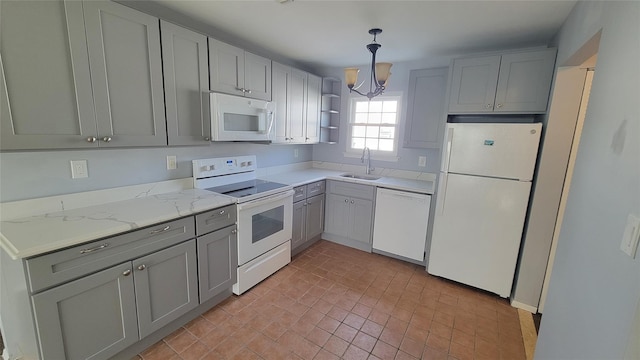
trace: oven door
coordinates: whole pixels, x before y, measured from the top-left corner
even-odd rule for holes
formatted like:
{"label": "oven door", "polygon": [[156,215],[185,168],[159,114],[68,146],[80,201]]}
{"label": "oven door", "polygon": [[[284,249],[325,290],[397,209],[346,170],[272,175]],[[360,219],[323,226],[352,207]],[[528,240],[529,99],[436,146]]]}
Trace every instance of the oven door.
{"label": "oven door", "polygon": [[238,214],[238,253],[239,265],[242,265],[274,248],[279,245],[291,239],[292,235],[292,217],[293,189],[282,193],[280,193],[256,200],[238,204],[237,206]]}

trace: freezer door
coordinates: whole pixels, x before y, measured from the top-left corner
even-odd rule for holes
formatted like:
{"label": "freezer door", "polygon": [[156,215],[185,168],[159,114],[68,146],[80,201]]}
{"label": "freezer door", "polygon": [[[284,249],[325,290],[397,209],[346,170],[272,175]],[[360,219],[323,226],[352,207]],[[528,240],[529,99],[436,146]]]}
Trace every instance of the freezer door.
{"label": "freezer door", "polygon": [[442,171],[465,174],[524,180],[531,180],[534,172],[542,125],[541,123],[525,124],[448,123],[446,132],[442,163]]}
{"label": "freezer door", "polygon": [[521,240],[531,183],[502,179],[441,173],[428,266],[429,273],[496,293],[503,297],[509,297]]}

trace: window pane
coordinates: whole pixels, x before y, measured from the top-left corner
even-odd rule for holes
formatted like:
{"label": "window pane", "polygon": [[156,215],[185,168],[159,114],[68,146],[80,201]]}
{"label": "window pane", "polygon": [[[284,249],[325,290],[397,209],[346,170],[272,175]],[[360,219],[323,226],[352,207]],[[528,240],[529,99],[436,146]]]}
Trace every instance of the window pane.
{"label": "window pane", "polygon": [[364,126],[353,126],[353,130],[352,135],[354,137],[365,137],[365,131],[366,127]]}
{"label": "window pane", "polygon": [[371,139],[367,138],[366,141],[366,146],[369,147],[370,150],[378,150],[378,139]]}
{"label": "window pane", "polygon": [[379,141],[379,150],[384,151],[393,151],[393,140],[386,139],[382,139],[380,140]]}
{"label": "window pane", "polygon": [[397,110],[397,101],[393,100],[395,101],[384,101],[383,108],[382,112],[390,112],[395,113]]}
{"label": "window pane", "polygon": [[367,123],[368,114],[366,113],[356,113],[355,116],[355,123]]}
{"label": "window pane", "polygon": [[368,101],[359,101],[357,102],[356,103],[356,112],[368,112]]}
{"label": "window pane", "polygon": [[352,148],[357,149],[362,149],[364,148],[365,140],[364,138],[353,138],[352,141]]}
{"label": "window pane", "polygon": [[381,112],[382,110],[382,101],[370,101],[369,104],[369,112]]}
{"label": "window pane", "polygon": [[378,138],[379,132],[379,127],[375,126],[367,126],[366,129],[366,137],[369,138]]}
{"label": "window pane", "polygon": [[369,114],[368,123],[371,124],[379,124],[381,121],[381,114],[379,113],[371,113]]}
{"label": "window pane", "polygon": [[397,117],[395,113],[383,113],[382,116],[382,123],[393,124],[397,123],[396,122],[396,117]]}
{"label": "window pane", "polygon": [[[395,128],[393,127],[380,127],[379,134],[379,138],[383,139],[392,139],[394,138]],[[369,136],[368,133],[367,136]]]}

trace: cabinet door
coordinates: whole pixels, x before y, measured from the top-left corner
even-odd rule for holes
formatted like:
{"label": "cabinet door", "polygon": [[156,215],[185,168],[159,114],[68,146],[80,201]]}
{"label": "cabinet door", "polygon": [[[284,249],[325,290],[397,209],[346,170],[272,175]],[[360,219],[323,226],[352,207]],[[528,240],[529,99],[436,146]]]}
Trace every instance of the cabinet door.
{"label": "cabinet door", "polygon": [[272,63],[270,59],[258,56],[248,52],[244,52],[244,88],[247,90],[244,96],[268,101],[272,101]]}
{"label": "cabinet door", "polygon": [[136,305],[141,339],[171,322],[198,305],[197,272],[195,239],[146,256],[133,261],[136,296]]}
{"label": "cabinet door", "polygon": [[324,194],[307,198],[306,215],[306,230],[305,241],[313,238],[321,234],[323,230],[324,218]]}
{"label": "cabinet door", "polygon": [[446,122],[445,107],[445,102],[447,85],[448,67],[431,69],[413,70],[410,72],[407,121],[404,140],[404,146],[411,148],[439,148],[443,136],[444,126]]}
{"label": "cabinet door", "polygon": [[1,121],[0,136],[1,149],[33,149],[97,147],[97,142],[86,141],[97,135],[83,15],[81,2],[49,1],[0,1],[0,117]]}
{"label": "cabinet door", "polygon": [[500,56],[489,56],[485,57],[458,59],[454,59],[453,65],[449,101],[449,113],[484,113],[493,111],[499,69],[500,67]]}
{"label": "cabinet door", "polygon": [[307,91],[306,114],[306,132],[305,143],[318,143],[320,138],[320,119],[321,93],[322,79],[312,74],[308,74]]}
{"label": "cabinet door", "polygon": [[496,112],[517,112],[546,113],[556,54],[556,49],[546,49],[548,50],[508,54],[502,55],[494,108]]}
{"label": "cabinet door", "polygon": [[325,232],[345,237],[350,237],[351,233],[351,219],[349,199],[348,197],[332,194],[327,194],[325,218]]}
{"label": "cabinet door", "polygon": [[350,238],[367,244],[371,244],[371,234],[373,210],[373,201],[353,198],[349,201],[351,205],[350,210]]}
{"label": "cabinet door", "polygon": [[32,296],[32,302],[40,345],[42,359],[107,359],[138,341],[138,330],[136,318],[134,286],[131,263],[127,262]]}
{"label": "cabinet door", "polygon": [[306,110],[307,88],[307,73],[296,69],[291,69],[291,73],[288,90],[288,98],[289,116],[288,120],[290,124],[289,127],[290,131],[289,136],[292,142],[301,143],[305,142],[306,134]]}
{"label": "cabinet door", "polygon": [[159,22],[157,18],[116,3],[107,1],[87,1],[83,3],[92,83],[98,127],[98,136],[101,146],[113,147],[122,146],[158,146],[167,145],[160,43]]}
{"label": "cabinet door", "polygon": [[244,50],[222,42],[212,38],[208,38],[209,50],[209,69],[210,83],[209,85],[211,90],[235,95],[244,96],[243,92],[245,79],[244,78]]}
{"label": "cabinet door", "polygon": [[289,139],[288,118],[289,120],[288,105],[288,98],[287,96],[291,73],[290,67],[289,67],[273,62],[272,94],[272,98],[275,105],[275,113],[274,138],[273,142],[278,143],[287,143]]}
{"label": "cabinet door", "polygon": [[303,200],[293,204],[293,213],[292,234],[291,247],[293,250],[305,242],[306,227],[306,223],[305,219],[307,203]]}
{"label": "cabinet door", "polygon": [[236,226],[234,225],[197,238],[200,299],[200,304],[231,288],[237,281],[237,269],[238,265],[237,244],[237,235]]}
{"label": "cabinet door", "polygon": [[162,48],[164,83],[168,145],[209,145],[210,131],[208,70],[207,37],[203,35],[161,20],[162,38]]}

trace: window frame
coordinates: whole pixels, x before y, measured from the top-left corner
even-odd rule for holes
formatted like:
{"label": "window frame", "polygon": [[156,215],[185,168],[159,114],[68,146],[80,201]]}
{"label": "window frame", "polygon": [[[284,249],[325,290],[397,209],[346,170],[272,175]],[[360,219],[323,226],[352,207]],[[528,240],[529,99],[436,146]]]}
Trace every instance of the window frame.
{"label": "window frame", "polygon": [[[402,120],[403,93],[399,91],[395,92],[386,92],[370,100],[373,101],[377,101],[394,100],[398,102],[396,110],[396,124],[382,123],[378,125],[393,125],[395,128],[393,141],[394,143],[392,151],[370,150],[372,159],[386,161],[398,161],[399,159],[398,155],[400,136],[400,123]],[[355,118],[356,102],[369,101],[367,98],[356,95],[352,95],[349,99],[349,115],[347,121],[347,136],[346,147],[344,155],[346,157],[361,157],[363,150],[361,149],[355,149],[351,147],[353,139],[353,127],[358,123],[355,123]]]}

